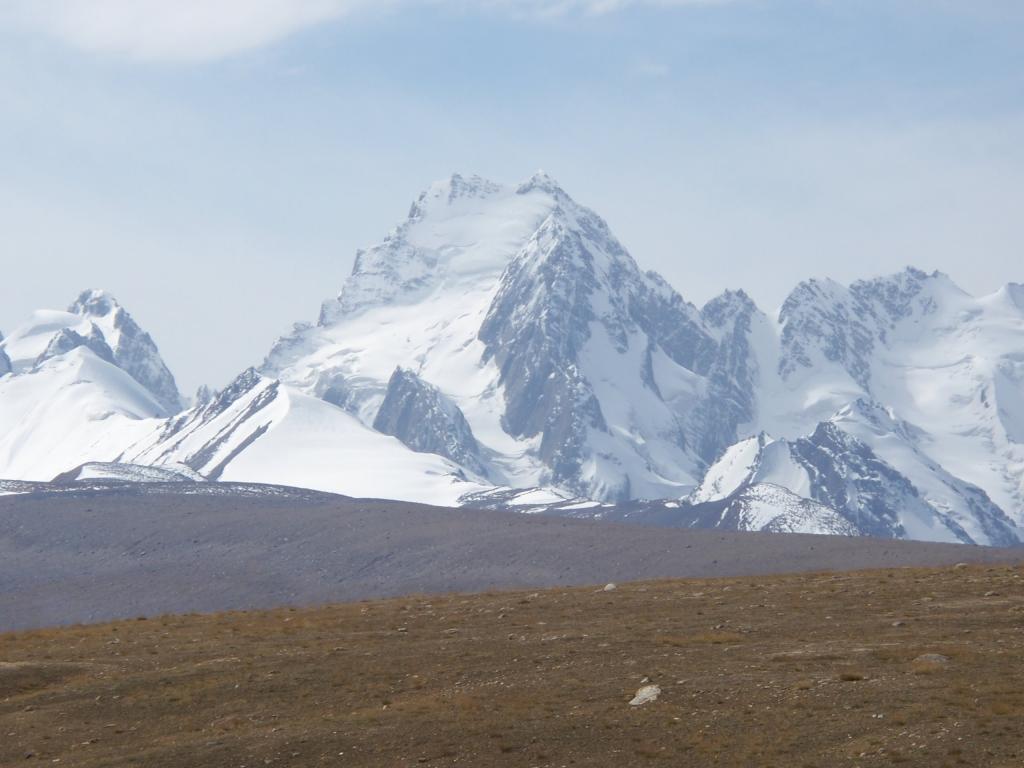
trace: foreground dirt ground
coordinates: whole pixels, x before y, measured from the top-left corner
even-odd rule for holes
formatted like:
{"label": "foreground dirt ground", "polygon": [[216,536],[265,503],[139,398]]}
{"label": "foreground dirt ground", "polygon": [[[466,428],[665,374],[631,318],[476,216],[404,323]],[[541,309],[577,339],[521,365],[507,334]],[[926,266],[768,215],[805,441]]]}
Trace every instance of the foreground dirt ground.
{"label": "foreground dirt ground", "polygon": [[[312,609],[142,619],[105,625],[0,635],[0,765],[93,766],[574,766],[741,766],[789,768],[848,766],[1023,766],[1024,751],[1024,567],[972,567],[619,585],[615,590],[580,589],[403,599]],[[635,708],[628,703],[647,680],[661,688],[659,699]]]}

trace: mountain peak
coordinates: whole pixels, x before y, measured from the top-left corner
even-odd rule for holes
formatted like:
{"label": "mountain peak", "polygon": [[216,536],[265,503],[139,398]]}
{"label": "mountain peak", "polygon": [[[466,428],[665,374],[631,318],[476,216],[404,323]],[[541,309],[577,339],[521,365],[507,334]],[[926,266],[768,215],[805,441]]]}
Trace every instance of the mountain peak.
{"label": "mountain peak", "polygon": [[994,295],[1002,297],[1007,301],[1011,303],[1019,310],[1024,310],[1024,284],[1014,282],[1010,282],[999,289]]}
{"label": "mountain peak", "polygon": [[394,228],[381,243],[357,252],[352,272],[337,297],[323,304],[318,322],[320,326],[330,326],[343,316],[388,304],[420,302],[443,288],[460,292],[487,292],[513,258],[561,205],[576,215],[577,210],[563,193],[523,194],[478,176],[454,175],[429,186],[414,202],[407,219]]}
{"label": "mountain peak", "polygon": [[[103,343],[111,350],[111,361],[124,370],[153,394],[164,408],[171,414],[180,410],[183,402],[173,376],[162,359],[154,341],[136,322],[128,311],[108,292],[102,289],[89,289],[82,292],[69,308],[69,312],[89,319]],[[70,342],[65,338],[61,343],[65,346]]]}
{"label": "mountain peak", "polygon": [[470,199],[484,200],[503,191],[502,186],[477,175],[467,177],[455,172],[448,178],[434,182],[423,191],[412,205],[409,215],[409,221],[421,220],[434,210],[451,206],[459,200]]}
{"label": "mountain peak", "polygon": [[948,275],[936,270],[930,274],[913,267],[907,267],[903,271],[893,274],[855,282],[850,285],[849,292],[853,298],[865,305],[872,305],[874,312],[890,322],[894,322],[917,312],[927,314],[933,313],[947,300],[968,296]]}
{"label": "mountain peak", "polygon": [[912,265],[908,265],[903,270],[892,277],[901,277],[905,279],[911,279],[919,282],[934,281],[956,285],[951,277],[946,273],[937,269],[928,272]]}
{"label": "mountain peak", "polygon": [[920,280],[927,279],[929,276],[936,277],[940,274],[937,270],[930,275],[926,272],[918,268],[911,265],[907,265],[904,270],[904,273],[909,276]]}
{"label": "mountain peak", "polygon": [[850,284],[850,289],[855,291],[860,286],[895,285],[901,286],[905,290],[918,289],[930,283],[948,286],[962,293],[961,289],[957,286],[949,275],[939,270],[928,272],[911,265],[897,272],[870,278],[858,280]]}
{"label": "mountain peak", "polygon": [[81,292],[75,301],[69,306],[68,311],[75,314],[104,317],[122,307],[110,293],[102,289],[88,289]]}
{"label": "mountain peak", "polygon": [[517,187],[517,194],[526,194],[532,191],[540,191],[555,195],[567,195],[555,179],[543,170],[539,170]]}
{"label": "mountain peak", "polygon": [[702,314],[709,320],[735,314],[750,314],[758,311],[757,305],[746,292],[741,289],[735,290],[727,289],[707,302],[701,310]]}

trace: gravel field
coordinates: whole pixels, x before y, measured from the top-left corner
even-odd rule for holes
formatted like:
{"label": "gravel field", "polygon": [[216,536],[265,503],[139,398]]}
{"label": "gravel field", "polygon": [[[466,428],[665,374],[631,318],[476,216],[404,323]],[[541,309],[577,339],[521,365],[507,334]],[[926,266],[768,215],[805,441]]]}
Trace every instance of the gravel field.
{"label": "gravel field", "polygon": [[0,631],[167,614],[321,604],[405,595],[597,584],[666,578],[737,576],[789,572],[1007,562],[1024,559],[1024,551],[863,539],[667,529],[520,515],[506,512],[436,508],[406,503],[358,500],[298,490],[253,486],[167,484],[51,490],[0,497]]}
{"label": "gravel field", "polygon": [[162,617],[0,635],[0,766],[230,768],[334,766],[412,768],[422,766],[536,768],[664,766],[668,768],[1019,768],[1024,762],[1024,583],[1024,567],[959,565],[954,567],[630,583],[606,591],[603,587],[402,598],[313,608]]}

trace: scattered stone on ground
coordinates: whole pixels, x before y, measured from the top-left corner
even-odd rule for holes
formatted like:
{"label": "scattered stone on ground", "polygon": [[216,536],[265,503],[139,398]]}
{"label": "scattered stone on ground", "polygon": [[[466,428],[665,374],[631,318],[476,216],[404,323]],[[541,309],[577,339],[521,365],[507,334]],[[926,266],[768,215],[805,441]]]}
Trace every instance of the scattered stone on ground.
{"label": "scattered stone on ground", "polygon": [[645,685],[639,689],[634,697],[629,703],[630,706],[637,707],[656,701],[661,693],[660,687],[656,685]]}
{"label": "scattered stone on ground", "polygon": [[[965,570],[888,568],[877,571],[634,583],[619,581],[614,600],[602,592],[607,574],[578,589],[422,596],[310,608],[150,617],[107,624],[0,634],[0,765],[175,768],[350,766],[354,768],[576,767],[781,768],[1020,768],[1024,754],[1024,676],[1017,662],[1024,654],[1022,566],[982,565]],[[655,703],[627,705],[644,687],[658,683],[663,689]],[[908,630],[879,632],[897,619],[908,623]],[[998,600],[978,599],[987,590],[1001,592]]]}

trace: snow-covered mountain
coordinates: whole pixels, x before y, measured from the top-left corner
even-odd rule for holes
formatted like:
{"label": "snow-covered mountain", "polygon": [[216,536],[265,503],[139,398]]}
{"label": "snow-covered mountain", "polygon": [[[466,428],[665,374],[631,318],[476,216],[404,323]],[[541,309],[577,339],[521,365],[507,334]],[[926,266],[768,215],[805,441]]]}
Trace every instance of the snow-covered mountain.
{"label": "snow-covered mountain", "polygon": [[260,372],[347,410],[366,425],[388,423],[396,385],[403,385],[407,426],[395,434],[416,451],[444,432],[447,444],[437,452],[459,461],[467,470],[500,486],[554,485],[584,496],[604,499],[679,496],[700,479],[705,455],[713,457],[717,446],[704,445],[707,428],[692,430],[692,423],[707,423],[732,438],[737,422],[750,418],[748,397],[729,397],[729,407],[713,412],[694,412],[710,395],[731,392],[733,359],[720,351],[732,343],[725,310],[712,333],[699,312],[656,275],[642,272],[598,215],[576,203],[549,177],[540,173],[517,187],[505,187],[477,178],[455,176],[426,190],[413,205],[408,218],[381,244],[359,254],[352,274],[336,299],[324,303],[317,325],[300,325],[273,347]]}
{"label": "snow-covered mountain", "polygon": [[487,486],[469,479],[459,466],[435,454],[414,452],[395,439],[369,428],[341,408],[248,370],[210,400],[166,421],[125,449],[123,460],[138,465],[185,466],[211,480],[261,482],[336,492],[358,497],[374,497],[417,501],[441,505],[457,505],[463,495],[480,491]]}
{"label": "snow-covered mountain", "polygon": [[82,294],[67,312],[40,310],[0,342],[0,476],[9,479],[48,480],[87,461],[118,461],[128,443],[153,430],[154,426],[180,406],[174,381],[150,337],[139,329],[128,313],[107,294],[95,291]]}
{"label": "snow-covered mountain", "polygon": [[977,511],[995,505],[1019,526],[1024,520],[1022,433],[1024,426],[1024,290],[1012,284],[980,299],[964,293],[946,275],[909,269],[897,275],[854,283],[848,289],[830,282],[807,282],[795,289],[780,312],[779,374],[761,387],[763,399],[776,405],[762,408],[758,427],[778,436],[810,435],[817,421],[827,421],[868,446],[883,461],[898,469],[928,503],[947,513],[977,540],[986,541],[989,514]]}
{"label": "snow-covered mountain", "polygon": [[[662,522],[745,529],[821,532],[1002,544],[1019,540],[1024,529],[1024,286],[1012,284],[987,297],[971,297],[944,275],[913,270],[845,285],[816,279],[798,285],[777,314],[764,313],[742,290],[728,291],[697,309],[655,273],[642,271],[602,219],[541,173],[515,187],[457,175],[428,187],[385,241],[358,254],[351,276],[311,323],[301,323],[273,345],[264,362],[218,393],[206,393],[183,413],[175,383],[151,340],[107,294],[87,291],[67,313],[39,313],[0,344],[0,426],[13,425],[22,437],[0,436],[0,477],[49,477],[91,461],[183,466],[210,478],[290,484],[360,496],[385,496],[441,503],[496,504],[498,499],[545,498],[556,512],[611,517],[611,503],[627,518],[639,499],[674,499],[651,512]],[[63,450],[49,449],[64,420],[76,438]],[[62,402],[72,396],[86,399],[88,409]]]}
{"label": "snow-covered mountain", "polygon": [[17,374],[36,371],[48,361],[81,346],[90,349],[99,357],[130,376],[160,404],[160,410],[166,414],[176,413],[182,406],[182,400],[173,377],[149,334],[142,330],[131,316],[110,294],[100,290],[90,290],[80,294],[66,312],[46,310],[36,312],[27,322],[13,331],[7,339],[0,336],[0,375],[10,370]]}
{"label": "snow-covered mountain", "polygon": [[[708,471],[702,483],[686,500],[693,506],[717,504],[723,509],[744,508],[753,489],[784,488],[837,513],[845,526],[858,534],[882,537],[1003,544],[1012,544],[1018,539],[1014,523],[980,489],[956,478],[915,451],[884,413],[878,418],[878,409],[859,401],[829,421],[819,424],[809,436],[791,440],[774,440],[763,433],[734,444]],[[889,455],[903,454],[893,464],[882,459],[870,445],[890,442]],[[725,527],[736,527],[726,515]]]}

